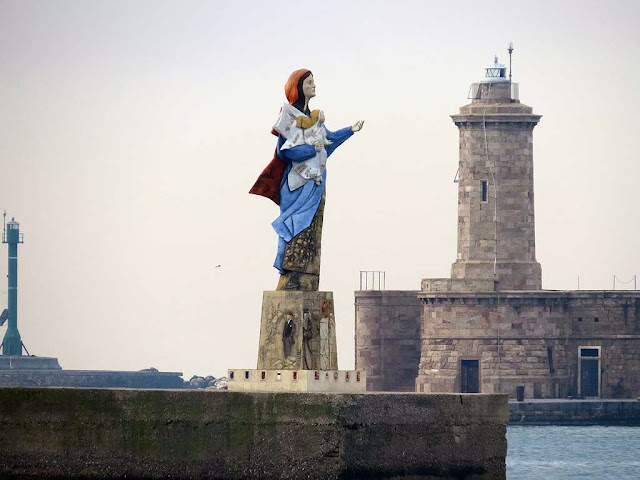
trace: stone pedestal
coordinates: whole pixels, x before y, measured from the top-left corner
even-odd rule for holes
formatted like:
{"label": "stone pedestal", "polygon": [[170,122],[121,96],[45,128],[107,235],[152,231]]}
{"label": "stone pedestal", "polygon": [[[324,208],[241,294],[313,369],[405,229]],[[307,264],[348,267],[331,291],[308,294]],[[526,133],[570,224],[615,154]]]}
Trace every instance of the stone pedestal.
{"label": "stone pedestal", "polygon": [[305,291],[265,291],[263,297],[259,352],[257,370],[338,370],[333,297],[332,292]]}

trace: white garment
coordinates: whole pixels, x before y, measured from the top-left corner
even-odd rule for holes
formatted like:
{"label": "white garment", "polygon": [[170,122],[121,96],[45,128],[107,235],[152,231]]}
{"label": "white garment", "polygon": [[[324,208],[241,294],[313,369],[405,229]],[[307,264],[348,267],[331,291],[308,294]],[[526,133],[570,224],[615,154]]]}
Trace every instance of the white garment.
{"label": "white garment", "polygon": [[305,114],[289,104],[284,104],[279,117],[273,129],[287,140],[280,149],[286,149],[301,145],[314,145],[319,142],[322,146],[321,150],[316,152],[315,156],[303,162],[293,162],[293,165],[288,176],[288,182],[290,190],[296,190],[311,180],[315,181],[318,185],[322,180],[322,176],[327,160],[327,154],[324,146],[326,143],[326,133],[324,128],[319,121],[312,126],[306,129],[299,128],[296,124],[296,119]]}

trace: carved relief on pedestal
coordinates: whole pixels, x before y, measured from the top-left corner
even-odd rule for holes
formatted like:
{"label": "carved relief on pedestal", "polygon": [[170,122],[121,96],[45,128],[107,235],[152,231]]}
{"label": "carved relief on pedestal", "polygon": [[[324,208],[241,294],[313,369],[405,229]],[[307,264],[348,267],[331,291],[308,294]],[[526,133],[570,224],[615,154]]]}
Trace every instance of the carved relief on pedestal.
{"label": "carved relief on pedestal", "polygon": [[337,358],[333,299],[331,292],[301,292],[273,291],[275,292],[264,292],[259,353],[258,358],[258,369],[278,369],[337,370]]}

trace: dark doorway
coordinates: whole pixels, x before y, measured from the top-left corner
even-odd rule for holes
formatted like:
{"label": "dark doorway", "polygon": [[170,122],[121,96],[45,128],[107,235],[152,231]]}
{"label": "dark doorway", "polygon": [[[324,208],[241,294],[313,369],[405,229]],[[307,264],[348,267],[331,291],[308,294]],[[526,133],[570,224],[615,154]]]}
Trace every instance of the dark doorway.
{"label": "dark doorway", "polygon": [[581,395],[585,397],[597,397],[599,389],[598,381],[599,365],[599,359],[589,359],[581,358]]}
{"label": "dark doorway", "polygon": [[580,347],[579,350],[579,392],[582,397],[599,397],[600,366],[600,349],[599,345],[594,347]]}
{"label": "dark doorway", "polygon": [[461,360],[461,393],[479,393],[479,360]]}

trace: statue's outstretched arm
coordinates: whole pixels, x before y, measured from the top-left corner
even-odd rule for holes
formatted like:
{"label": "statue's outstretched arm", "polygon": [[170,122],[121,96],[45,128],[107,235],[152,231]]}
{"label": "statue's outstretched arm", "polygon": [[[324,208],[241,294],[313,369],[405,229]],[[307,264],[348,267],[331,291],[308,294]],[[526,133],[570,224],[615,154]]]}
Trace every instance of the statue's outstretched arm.
{"label": "statue's outstretched arm", "polygon": [[332,143],[326,146],[327,155],[331,155],[335,149],[343,143],[349,138],[353,135],[352,127],[348,127],[332,132],[325,128],[326,138]]}

